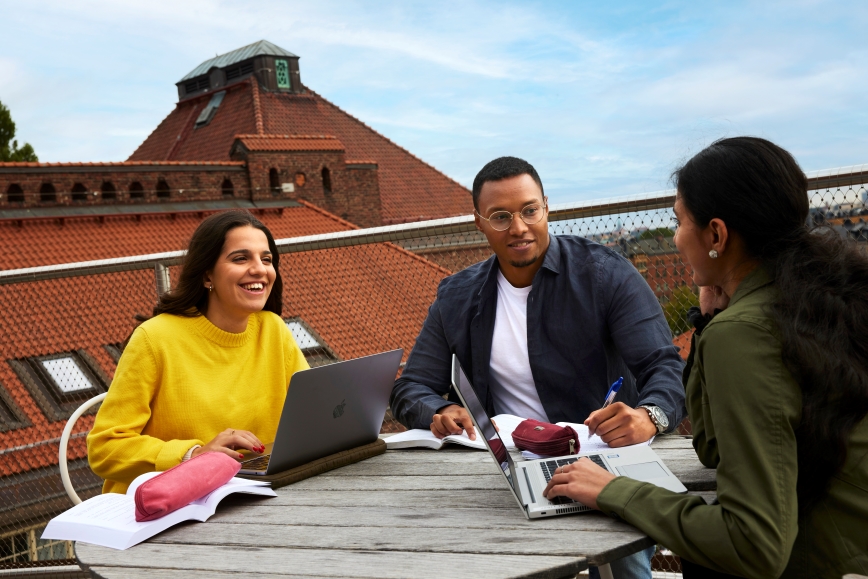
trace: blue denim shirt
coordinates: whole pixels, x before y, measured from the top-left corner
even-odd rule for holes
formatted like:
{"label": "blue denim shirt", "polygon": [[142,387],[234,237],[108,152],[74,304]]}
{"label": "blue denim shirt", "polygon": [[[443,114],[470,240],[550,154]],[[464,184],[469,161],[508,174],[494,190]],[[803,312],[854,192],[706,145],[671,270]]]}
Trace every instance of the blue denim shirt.
{"label": "blue denim shirt", "polygon": [[[550,236],[550,243],[527,300],[527,333],[529,361],[539,397],[550,421],[583,422],[591,412],[600,408],[610,385],[621,375],[625,381],[616,399],[634,407],[641,403],[659,406],[669,417],[669,431],[675,428],[683,418],[685,397],[681,379],[683,365],[660,305],[645,280],[625,257],[597,243],[575,236]],[[395,384],[390,400],[393,416],[408,428],[428,428],[436,411],[448,404],[442,397],[449,392],[449,400],[459,403],[450,389],[451,354],[455,354],[489,413],[495,413],[490,389],[489,366],[496,311],[498,260],[493,256],[443,280],[403,372]]]}

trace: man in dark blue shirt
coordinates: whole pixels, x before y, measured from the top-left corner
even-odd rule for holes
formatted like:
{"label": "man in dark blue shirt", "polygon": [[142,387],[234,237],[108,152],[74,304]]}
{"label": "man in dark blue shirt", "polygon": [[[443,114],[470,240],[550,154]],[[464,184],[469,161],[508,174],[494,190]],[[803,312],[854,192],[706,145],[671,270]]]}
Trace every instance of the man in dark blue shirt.
{"label": "man in dark blue shirt", "polygon": [[[393,415],[408,428],[429,428],[439,437],[473,428],[468,415],[456,400],[443,398],[450,390],[450,355],[455,354],[491,414],[507,413],[553,422],[584,422],[613,447],[644,442],[657,433],[674,430],[684,416],[684,393],[681,381],[682,362],[656,297],[631,263],[613,250],[577,236],[550,236],[548,231],[547,203],[539,177],[530,163],[506,156],[488,163],[475,178],[473,192],[477,227],[484,233],[495,255],[443,280],[401,377],[396,382],[390,402]],[[625,380],[615,403],[600,411],[609,386],[621,375]]]}
{"label": "man in dark blue shirt", "polygon": [[[485,235],[495,255],[443,280],[401,377],[396,381],[390,401],[393,415],[408,428],[429,428],[438,437],[466,432],[475,439],[471,419],[450,389],[451,357],[454,352],[490,415],[505,413],[550,422],[583,422],[613,448],[643,442],[660,432],[672,431],[684,416],[684,392],[681,382],[683,363],[671,340],[671,333],[653,292],[628,260],[608,248],[576,236],[551,236],[548,231],[547,204],[540,178],[531,164],[513,157],[502,157],[487,164],[474,179],[473,192],[476,225]],[[652,577],[649,563],[654,547],[611,563],[616,577]],[[609,386],[622,375],[625,379],[616,402],[601,410]]]}

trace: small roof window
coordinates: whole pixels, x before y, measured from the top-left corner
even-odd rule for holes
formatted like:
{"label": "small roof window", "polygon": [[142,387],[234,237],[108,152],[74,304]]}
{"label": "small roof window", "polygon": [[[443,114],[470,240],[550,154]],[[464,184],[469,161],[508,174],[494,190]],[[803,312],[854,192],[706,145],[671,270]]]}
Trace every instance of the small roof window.
{"label": "small roof window", "polygon": [[327,364],[340,360],[334,352],[324,341],[317,332],[299,317],[295,317],[284,321],[292,334],[301,351],[311,366],[315,366]]}
{"label": "small roof window", "polygon": [[199,128],[205,126],[211,122],[227,91],[221,91],[214,94],[207,105],[202,111],[196,121],[195,128]]}
{"label": "small roof window", "polygon": [[40,361],[43,366],[54,381],[56,386],[65,394],[92,389],[94,386],[90,379],[85,374],[72,356],[70,356]]}
{"label": "small roof window", "polygon": [[8,362],[43,413],[51,421],[66,420],[83,401],[108,390],[110,379],[102,370],[93,358],[83,350],[72,351],[43,356],[9,360]]}

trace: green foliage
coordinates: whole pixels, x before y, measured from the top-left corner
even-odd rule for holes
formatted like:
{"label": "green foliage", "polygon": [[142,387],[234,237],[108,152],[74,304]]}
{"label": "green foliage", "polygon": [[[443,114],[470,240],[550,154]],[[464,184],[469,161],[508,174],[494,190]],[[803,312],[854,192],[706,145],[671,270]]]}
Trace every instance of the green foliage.
{"label": "green foliage", "polygon": [[672,294],[671,299],[663,307],[665,317],[674,336],[679,335],[689,330],[691,326],[687,319],[686,315],[687,311],[690,307],[699,305],[699,300],[698,295],[691,286],[686,285],[675,289]]}
{"label": "green foliage", "polygon": [[641,233],[638,237],[639,240],[648,240],[657,238],[659,236],[666,238],[670,238],[674,236],[674,232],[670,229],[663,227],[658,228],[649,229]]}
{"label": "green foliage", "polygon": [[16,129],[15,124],[8,109],[0,101],[0,162],[37,162],[38,158],[33,148],[29,143],[25,143],[19,148],[17,140],[14,140]]}

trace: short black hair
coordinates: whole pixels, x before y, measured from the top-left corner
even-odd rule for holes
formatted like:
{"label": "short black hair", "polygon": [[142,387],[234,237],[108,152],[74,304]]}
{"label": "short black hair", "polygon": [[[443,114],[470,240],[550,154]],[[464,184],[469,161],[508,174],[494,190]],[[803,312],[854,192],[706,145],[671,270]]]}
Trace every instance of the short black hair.
{"label": "short black hair", "polygon": [[482,187],[486,182],[497,181],[526,174],[530,176],[538,186],[544,197],[544,189],[540,178],[536,170],[531,164],[524,160],[516,157],[508,156],[503,156],[495,159],[489,162],[479,171],[474,180],[472,190],[472,195],[474,207],[478,210],[478,200]]}

